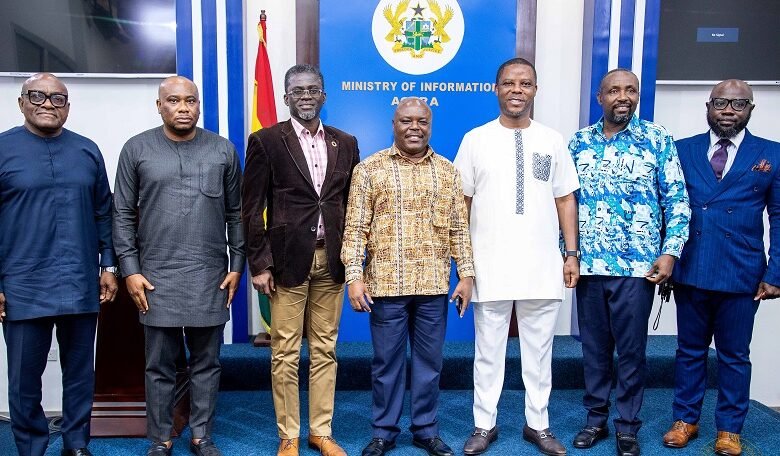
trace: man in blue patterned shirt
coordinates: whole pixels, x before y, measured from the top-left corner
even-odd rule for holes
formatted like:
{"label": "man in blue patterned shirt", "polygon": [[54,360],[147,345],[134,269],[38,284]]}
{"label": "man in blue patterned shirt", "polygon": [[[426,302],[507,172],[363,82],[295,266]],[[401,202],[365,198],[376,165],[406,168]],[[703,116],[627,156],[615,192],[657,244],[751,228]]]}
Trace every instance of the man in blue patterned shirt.
{"label": "man in blue patterned shirt", "polygon": [[619,416],[614,422],[617,438],[617,455],[639,455],[636,433],[642,425],[638,415],[643,399],[648,318],[652,308],[655,287],[668,279],[687,239],[690,210],[684,180],[673,139],[664,128],[634,116],[639,97],[639,83],[636,75],[625,69],[617,69],[605,74],[596,97],[603,110],[603,117],[598,122],[575,133],[569,145],[579,175],[581,187],[578,193],[581,259],[581,279],[577,286],[577,311],[582,340],[586,390],[583,402],[588,412],[586,425],[572,442],[576,448],[588,448],[608,435],[609,398],[613,371],[613,350],[618,352],[616,403]]}

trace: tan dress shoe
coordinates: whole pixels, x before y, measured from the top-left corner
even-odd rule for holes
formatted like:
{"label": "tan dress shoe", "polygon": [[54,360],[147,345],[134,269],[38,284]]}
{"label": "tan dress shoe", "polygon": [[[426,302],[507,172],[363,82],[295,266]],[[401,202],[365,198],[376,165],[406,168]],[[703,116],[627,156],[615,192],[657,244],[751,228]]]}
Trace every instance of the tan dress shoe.
{"label": "tan dress shoe", "polygon": [[299,456],[299,438],[294,438],[292,439],[281,439],[277,453],[277,456]]}
{"label": "tan dress shoe", "polygon": [[319,451],[322,456],[347,456],[346,452],[345,452],[331,436],[321,436],[309,435],[308,442],[309,447]]}
{"label": "tan dress shoe", "polygon": [[672,425],[668,432],[663,436],[663,443],[666,447],[675,448],[682,448],[688,445],[689,441],[695,439],[698,435],[699,428],[698,424],[690,424],[678,419]]}
{"label": "tan dress shoe", "polygon": [[724,431],[718,431],[717,438],[715,445],[715,453],[719,455],[732,456],[736,456],[741,455],[742,451],[739,434],[732,433]]}

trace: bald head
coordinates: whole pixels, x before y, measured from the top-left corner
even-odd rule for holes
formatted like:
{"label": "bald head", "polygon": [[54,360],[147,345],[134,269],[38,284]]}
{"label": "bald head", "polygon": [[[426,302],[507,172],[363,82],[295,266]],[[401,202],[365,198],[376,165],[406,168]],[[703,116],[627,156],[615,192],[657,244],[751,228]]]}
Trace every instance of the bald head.
{"label": "bald head", "polygon": [[737,95],[741,98],[753,100],[753,92],[751,87],[744,81],[736,79],[728,79],[716,84],[711,91],[710,98],[716,98],[723,97],[723,93],[731,93]]}
{"label": "bald head", "polygon": [[50,73],[44,72],[40,72],[42,73],[37,73],[28,78],[22,85],[22,94],[28,91],[33,84],[37,86],[41,83],[46,83],[52,87],[57,87],[59,93],[67,94],[67,89],[65,85],[54,75]]}
{"label": "bald head", "polygon": [[398,117],[400,112],[402,113],[413,107],[416,107],[423,110],[427,112],[429,119],[432,115],[432,111],[425,101],[417,97],[406,97],[401,100],[396,108],[394,115],[394,122]]}
{"label": "bald head", "polygon": [[163,80],[159,87],[157,104],[158,110],[163,120],[164,132],[168,138],[174,141],[185,141],[194,138],[196,131],[196,125],[200,115],[200,103],[198,90],[195,84],[186,77],[178,76],[172,76]]}
{"label": "bald head", "polygon": [[170,90],[174,87],[181,85],[186,87],[193,92],[199,99],[199,94],[197,86],[195,85],[193,81],[183,76],[176,75],[165,78],[161,83],[158,90],[158,98],[160,99],[164,98],[162,94]]}

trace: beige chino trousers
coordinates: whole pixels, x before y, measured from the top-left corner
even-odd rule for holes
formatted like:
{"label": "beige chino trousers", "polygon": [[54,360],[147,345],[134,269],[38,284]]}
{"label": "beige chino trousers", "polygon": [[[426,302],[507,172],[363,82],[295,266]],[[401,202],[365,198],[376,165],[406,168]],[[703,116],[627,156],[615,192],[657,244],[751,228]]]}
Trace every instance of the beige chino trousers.
{"label": "beige chino trousers", "polygon": [[273,398],[277,421],[278,434],[281,439],[300,438],[300,414],[298,372],[303,330],[305,323],[309,345],[310,361],[309,384],[309,426],[311,435],[330,436],[333,411],[337,365],[335,349],[343,303],[344,285],[333,281],[328,271],[326,249],[316,248],[309,276],[301,285],[290,288],[277,286],[271,297],[271,369]]}

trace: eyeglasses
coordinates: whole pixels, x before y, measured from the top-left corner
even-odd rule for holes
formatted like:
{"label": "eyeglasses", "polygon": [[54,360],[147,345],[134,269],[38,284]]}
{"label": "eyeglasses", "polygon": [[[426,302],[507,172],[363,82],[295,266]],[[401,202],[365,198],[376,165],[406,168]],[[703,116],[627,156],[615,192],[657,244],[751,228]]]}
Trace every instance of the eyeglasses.
{"label": "eyeglasses", "polygon": [[295,98],[300,98],[304,96],[304,95],[308,95],[314,98],[317,98],[325,92],[321,89],[317,88],[311,89],[296,89],[292,90],[287,94]]}
{"label": "eyeglasses", "polygon": [[68,98],[68,94],[54,93],[48,95],[41,91],[33,90],[28,90],[27,93],[22,93],[21,96],[27,96],[30,102],[34,105],[43,105],[46,101],[48,99],[54,107],[59,108],[63,107],[67,104]]}
{"label": "eyeglasses", "polygon": [[715,98],[710,99],[710,103],[713,108],[717,110],[722,110],[728,107],[729,103],[734,111],[742,111],[748,106],[753,104],[750,99],[737,99]]}

